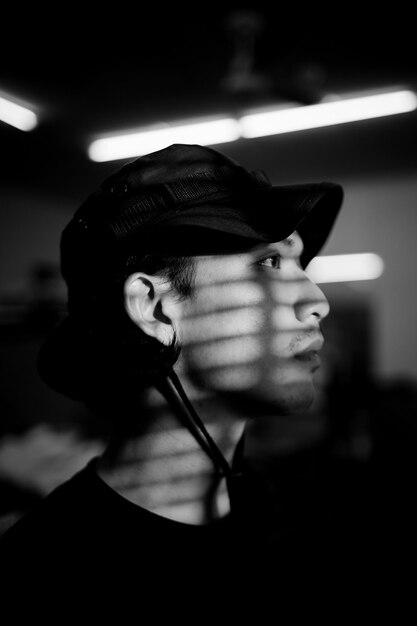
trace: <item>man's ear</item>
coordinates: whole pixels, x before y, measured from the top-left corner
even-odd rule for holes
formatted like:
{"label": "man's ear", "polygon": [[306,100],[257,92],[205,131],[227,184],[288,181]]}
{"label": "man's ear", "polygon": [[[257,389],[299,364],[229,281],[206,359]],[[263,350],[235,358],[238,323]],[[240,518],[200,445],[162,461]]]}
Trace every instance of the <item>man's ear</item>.
{"label": "man's ear", "polygon": [[131,320],[149,336],[156,338],[165,345],[169,345],[172,341],[174,336],[174,321],[176,310],[179,304],[175,298],[170,285],[166,279],[137,272],[127,278],[124,285],[124,293],[125,309]]}

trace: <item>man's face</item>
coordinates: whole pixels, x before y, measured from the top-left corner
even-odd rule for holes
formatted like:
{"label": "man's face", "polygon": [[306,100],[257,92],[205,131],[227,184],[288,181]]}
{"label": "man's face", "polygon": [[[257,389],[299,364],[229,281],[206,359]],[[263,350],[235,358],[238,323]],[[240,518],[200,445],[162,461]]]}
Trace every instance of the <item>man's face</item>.
{"label": "man's face", "polygon": [[210,391],[236,394],[282,413],[292,413],[308,408],[314,398],[313,375],[320,363],[319,351],[324,343],[319,324],[329,311],[328,302],[320,289],[309,278],[299,264],[304,242],[295,231],[290,237],[280,242],[262,245],[246,253],[217,256],[196,257],[196,279],[195,294],[185,304],[179,330],[180,339],[183,346],[183,366],[194,383]]}

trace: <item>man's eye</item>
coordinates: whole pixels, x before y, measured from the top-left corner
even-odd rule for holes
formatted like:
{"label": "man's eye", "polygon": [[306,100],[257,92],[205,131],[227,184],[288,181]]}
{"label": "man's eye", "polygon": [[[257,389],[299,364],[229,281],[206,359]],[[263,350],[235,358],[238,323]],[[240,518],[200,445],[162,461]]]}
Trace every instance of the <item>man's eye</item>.
{"label": "man's eye", "polygon": [[280,255],[273,255],[269,256],[264,258],[265,259],[261,259],[256,263],[259,265],[273,269],[280,269],[281,259]]}

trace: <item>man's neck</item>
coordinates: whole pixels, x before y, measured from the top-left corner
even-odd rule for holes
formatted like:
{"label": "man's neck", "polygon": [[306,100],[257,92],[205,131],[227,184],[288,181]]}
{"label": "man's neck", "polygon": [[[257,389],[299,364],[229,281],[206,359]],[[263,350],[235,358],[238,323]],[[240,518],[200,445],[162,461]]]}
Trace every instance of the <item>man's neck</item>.
{"label": "man's neck", "polygon": [[[126,437],[110,445],[97,464],[97,470],[101,478],[118,493],[130,501],[151,511],[177,521],[193,524],[203,524],[227,514],[231,510],[224,478],[218,481],[213,462],[188,429],[182,424],[164,398],[155,390],[149,390],[141,409],[146,415],[147,430],[139,434]],[[187,383],[186,391],[210,435],[226,460],[231,464],[236,447],[243,434],[244,420],[235,416],[217,399],[199,394]]]}

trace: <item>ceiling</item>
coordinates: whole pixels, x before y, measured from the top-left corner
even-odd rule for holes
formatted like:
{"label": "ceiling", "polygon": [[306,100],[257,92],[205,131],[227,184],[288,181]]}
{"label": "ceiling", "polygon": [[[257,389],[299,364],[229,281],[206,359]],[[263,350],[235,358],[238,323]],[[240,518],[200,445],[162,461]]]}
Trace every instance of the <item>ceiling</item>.
{"label": "ceiling", "polygon": [[[8,92],[37,106],[40,119],[39,127],[28,134],[0,123],[0,139],[3,157],[0,180],[3,185],[21,185],[78,199],[116,167],[115,163],[96,164],[89,161],[86,151],[89,140],[102,133],[132,129],[150,123],[183,119],[287,100],[311,103],[328,93],[339,93],[399,85],[417,86],[417,62],[412,17],[404,14],[399,17],[371,15],[366,19],[351,8],[350,17],[328,11],[324,19],[312,10],[300,20],[298,4],[290,13],[256,3],[256,10],[241,7],[214,11],[207,4],[198,10],[161,8],[132,10],[120,4],[118,15],[86,16],[80,13],[36,16],[36,26],[29,15],[22,24],[14,15],[1,39],[0,91]],[[345,160],[363,167],[365,162],[380,161],[383,147],[388,167],[414,167],[417,163],[417,150],[413,138],[417,128],[416,115],[408,114],[386,126],[375,121],[370,141],[354,133],[343,135]],[[288,136],[271,140],[251,140],[267,150],[278,149],[292,168]],[[330,133],[313,131],[314,141],[325,141]],[[237,87],[236,63],[247,82]],[[363,140],[362,161],[353,153]],[[316,143],[310,148],[319,159]],[[293,135],[291,141],[300,141]]]}

